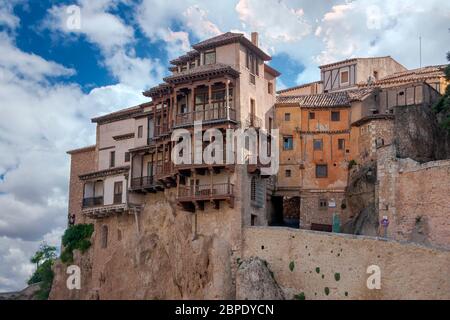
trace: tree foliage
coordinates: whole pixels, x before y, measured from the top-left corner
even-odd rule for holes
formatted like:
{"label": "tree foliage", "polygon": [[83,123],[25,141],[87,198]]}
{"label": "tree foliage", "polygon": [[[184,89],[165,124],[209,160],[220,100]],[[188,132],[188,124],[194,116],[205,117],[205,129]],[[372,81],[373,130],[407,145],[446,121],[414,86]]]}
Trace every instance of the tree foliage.
{"label": "tree foliage", "polygon": [[[440,114],[442,115],[441,126],[446,129],[450,132],[450,85],[448,85],[444,94],[439,101],[435,104],[434,109],[435,112]],[[447,81],[449,81],[450,83],[450,64],[448,64],[444,71]],[[447,55],[447,60],[450,62],[450,52],[448,52]]]}
{"label": "tree foliage", "polygon": [[93,224],[78,224],[67,228],[62,238],[62,243],[64,247],[64,250],[61,255],[61,261],[65,263],[73,261],[73,250],[77,249],[84,253],[91,245],[90,238],[94,230]]}
{"label": "tree foliage", "polygon": [[48,299],[52,284],[54,275],[52,268],[54,262],[56,258],[56,247],[50,246],[45,243],[41,243],[39,250],[35,254],[30,260],[32,263],[36,264],[36,269],[35,271],[27,282],[29,285],[39,283],[40,288],[37,293],[36,296],[37,299],[45,300]]}

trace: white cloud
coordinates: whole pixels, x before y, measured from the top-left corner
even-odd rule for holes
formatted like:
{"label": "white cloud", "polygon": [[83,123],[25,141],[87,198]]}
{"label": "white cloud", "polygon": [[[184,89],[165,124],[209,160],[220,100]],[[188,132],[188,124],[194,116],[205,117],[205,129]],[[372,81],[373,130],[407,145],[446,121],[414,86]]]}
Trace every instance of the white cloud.
{"label": "white cloud", "polygon": [[[103,63],[110,71],[119,83],[127,85],[137,91],[141,91],[158,83],[162,77],[164,70],[159,61],[150,57],[137,57],[134,48],[135,43],[134,30],[132,26],[128,25],[119,17],[108,12],[116,7],[120,2],[129,2],[126,0],[102,0],[98,1],[78,0],[77,4],[80,9],[81,24],[79,29],[68,28],[67,24],[68,14],[66,5],[54,6],[48,10],[48,18],[44,25],[48,29],[52,30],[62,37],[71,37],[75,42],[79,37],[84,36],[91,43],[99,47],[103,55],[104,59]],[[179,37],[177,39],[185,40]]]}

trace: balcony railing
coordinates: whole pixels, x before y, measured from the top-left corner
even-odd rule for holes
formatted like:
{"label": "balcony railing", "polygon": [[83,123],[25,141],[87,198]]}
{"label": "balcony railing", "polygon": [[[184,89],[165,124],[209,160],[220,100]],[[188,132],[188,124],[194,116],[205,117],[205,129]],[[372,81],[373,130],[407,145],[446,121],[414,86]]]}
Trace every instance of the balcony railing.
{"label": "balcony railing", "polygon": [[190,186],[184,186],[180,185],[178,189],[178,199],[191,200],[197,200],[214,198],[229,197],[233,196],[234,192],[234,185],[230,183],[217,183],[215,184],[209,184]]}
{"label": "balcony railing", "polygon": [[[175,123],[179,126],[184,125],[188,125],[193,124],[194,121],[201,121],[206,122],[224,120],[228,120],[227,110],[226,106],[222,106],[214,107],[208,106],[203,110],[197,110],[192,112],[177,114],[176,116]],[[236,120],[236,111],[230,107],[229,112],[230,120]]]}
{"label": "balcony railing", "polygon": [[169,132],[169,128],[168,123],[164,123],[160,125],[156,125],[154,129],[155,136],[159,136],[165,134],[167,134]]}
{"label": "balcony railing", "polygon": [[145,176],[141,177],[131,178],[131,187],[132,189],[143,188],[149,188],[154,186],[155,185],[155,181],[154,176]]}
{"label": "balcony railing", "polygon": [[161,163],[161,162],[156,165],[156,175],[160,176],[163,175],[168,175],[172,174],[173,170],[173,163],[172,161],[168,161]]}
{"label": "balcony railing", "polygon": [[85,198],[83,200],[83,208],[98,206],[104,205],[103,204],[103,196],[99,197],[95,197]]}
{"label": "balcony railing", "polygon": [[247,128],[253,127],[254,128],[261,128],[262,126],[262,119],[257,116],[253,114],[249,114],[245,122]]}
{"label": "balcony railing", "polygon": [[118,194],[114,194],[113,201],[114,204],[121,204],[122,202],[122,193]]}

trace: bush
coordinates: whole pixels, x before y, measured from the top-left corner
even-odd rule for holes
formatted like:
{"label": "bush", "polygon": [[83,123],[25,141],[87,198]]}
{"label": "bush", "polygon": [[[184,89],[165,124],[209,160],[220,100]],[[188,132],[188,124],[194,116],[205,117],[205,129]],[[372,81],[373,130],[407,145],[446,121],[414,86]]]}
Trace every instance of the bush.
{"label": "bush", "polygon": [[348,166],[348,170],[351,170],[355,165],[356,167],[357,163],[355,160],[351,160],[350,162],[349,160]]}
{"label": "bush", "polygon": [[90,247],[91,243],[89,239],[94,231],[94,224],[78,224],[68,228],[65,232],[62,238],[62,242],[64,249],[60,257],[63,263],[73,262],[73,250],[78,249],[83,253],[87,251]]}
{"label": "bush", "polygon": [[304,292],[301,292],[301,293],[294,295],[294,299],[299,300],[305,300],[306,298]]}

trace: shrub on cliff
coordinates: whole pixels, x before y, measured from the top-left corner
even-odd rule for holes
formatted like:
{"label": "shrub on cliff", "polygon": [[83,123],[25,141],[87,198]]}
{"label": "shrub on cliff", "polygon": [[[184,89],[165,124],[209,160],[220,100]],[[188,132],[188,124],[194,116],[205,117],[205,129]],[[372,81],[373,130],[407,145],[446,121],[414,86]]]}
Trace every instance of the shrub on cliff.
{"label": "shrub on cliff", "polygon": [[54,261],[56,257],[56,247],[50,246],[44,243],[43,243],[35,254],[30,261],[36,264],[36,269],[28,281],[28,285],[39,283],[39,289],[36,294],[36,298],[42,300],[48,299],[52,284],[54,275],[52,268]]}
{"label": "shrub on cliff", "polygon": [[[441,126],[446,129],[450,132],[450,84],[449,87],[448,85],[444,94],[441,98],[434,106],[434,110],[435,112],[443,115],[443,119],[441,121]],[[447,81],[450,81],[450,64],[448,64],[444,71],[446,76]],[[450,62],[450,52],[448,52],[447,55],[447,60]]]}
{"label": "shrub on cliff", "polygon": [[62,253],[60,258],[63,263],[72,262],[73,260],[73,250],[77,249],[84,253],[91,245],[90,238],[94,230],[94,224],[78,224],[68,228],[65,232],[62,238],[62,242],[64,249]]}

